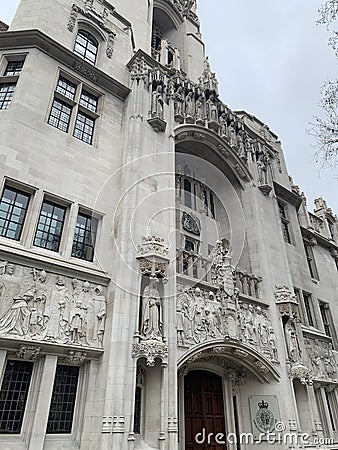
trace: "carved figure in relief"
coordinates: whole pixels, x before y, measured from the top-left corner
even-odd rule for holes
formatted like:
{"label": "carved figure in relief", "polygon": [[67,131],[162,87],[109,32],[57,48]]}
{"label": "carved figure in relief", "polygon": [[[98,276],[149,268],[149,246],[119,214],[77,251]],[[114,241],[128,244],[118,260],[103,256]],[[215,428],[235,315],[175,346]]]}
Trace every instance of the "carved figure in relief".
{"label": "carved figure in relief", "polygon": [[20,336],[24,336],[28,333],[29,327],[30,312],[28,307],[28,303],[33,299],[33,293],[28,293],[23,296],[14,297],[12,305],[9,310],[5,315],[0,321],[0,332],[3,333],[16,334]]}
{"label": "carved figure in relief", "polygon": [[28,291],[33,293],[33,301],[31,306],[31,310],[32,316],[30,322],[31,323],[36,320],[36,324],[34,324],[34,335],[41,333],[45,329],[44,322],[44,314],[45,306],[48,296],[48,290],[46,281],[47,277],[46,271],[42,270],[38,273],[34,267],[31,272],[33,279],[33,283],[30,287]]}
{"label": "carved figure in relief", "polygon": [[184,322],[184,318],[185,320],[184,314],[182,310],[182,306],[179,302],[177,305],[176,314],[176,320],[177,340],[177,344],[180,345],[184,345],[185,341]]}
{"label": "carved figure in relief", "polygon": [[67,313],[70,303],[71,297],[68,289],[65,285],[65,278],[59,275],[56,280],[55,286],[52,292],[49,300],[46,304],[44,315],[46,326],[46,340],[55,341],[58,339],[63,339],[65,334],[68,314]]}
{"label": "carved figure in relief", "polygon": [[162,340],[162,308],[160,295],[157,287],[160,281],[156,278],[150,278],[150,281],[148,285],[144,290],[142,298],[142,329],[141,334],[144,339],[155,340]]}
{"label": "carved figure in relief", "polygon": [[89,304],[87,310],[87,321],[86,330],[87,328],[86,338],[89,345],[102,345],[103,337],[105,326],[106,307],[106,303],[105,298],[103,294],[103,287],[99,285],[95,287],[93,296],[92,300]]}
{"label": "carved figure in relief", "polygon": [[73,278],[71,282],[72,288],[72,298],[74,305],[75,303],[77,298],[82,298],[82,284],[77,278]]}
{"label": "carved figure in relief", "polygon": [[74,343],[79,343],[81,338],[84,336],[84,309],[83,307],[80,299],[77,299],[75,305],[72,309],[70,315],[70,319],[69,328],[71,341]]}
{"label": "carved figure in relief", "polygon": [[20,279],[16,276],[15,271],[14,265],[6,262],[4,262],[4,266],[2,268],[2,272],[0,280],[0,318],[4,316],[10,308],[13,302],[13,298],[20,294]]}

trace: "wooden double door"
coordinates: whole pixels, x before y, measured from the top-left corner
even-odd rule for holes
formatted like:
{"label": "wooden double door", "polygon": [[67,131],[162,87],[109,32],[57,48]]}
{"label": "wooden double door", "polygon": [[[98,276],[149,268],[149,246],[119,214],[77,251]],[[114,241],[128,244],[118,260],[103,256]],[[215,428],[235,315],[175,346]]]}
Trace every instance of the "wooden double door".
{"label": "wooden double door", "polygon": [[[197,370],[191,371],[185,376],[184,383],[184,398],[185,420],[185,450],[223,450],[227,448],[225,444],[217,444],[216,439],[216,435],[220,433],[225,434],[224,398],[223,393],[223,383],[221,377],[208,371]],[[208,436],[211,437],[208,443]]]}

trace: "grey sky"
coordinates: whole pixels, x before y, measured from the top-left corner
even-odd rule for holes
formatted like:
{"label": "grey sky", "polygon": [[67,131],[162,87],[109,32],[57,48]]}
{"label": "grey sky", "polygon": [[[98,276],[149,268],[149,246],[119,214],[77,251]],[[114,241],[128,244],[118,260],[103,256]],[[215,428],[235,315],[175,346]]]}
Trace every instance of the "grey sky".
{"label": "grey sky", "polygon": [[[315,25],[318,9],[324,0],[235,0],[199,0],[198,9],[201,21],[201,28],[212,68],[217,74],[220,85],[220,98],[233,109],[243,109],[253,114],[266,123],[280,137],[290,174],[308,197],[308,206],[312,210],[312,200],[318,196],[323,196],[331,207],[338,213],[338,183],[334,178],[335,172],[328,170],[317,173],[318,167],[312,161],[314,151],[313,138],[306,133],[310,121],[319,111],[317,104],[320,98],[320,88],[325,79],[334,79],[337,69],[337,64],[332,51],[327,45],[328,35],[324,27]],[[0,20],[9,23],[19,2],[18,0],[0,0]]]}

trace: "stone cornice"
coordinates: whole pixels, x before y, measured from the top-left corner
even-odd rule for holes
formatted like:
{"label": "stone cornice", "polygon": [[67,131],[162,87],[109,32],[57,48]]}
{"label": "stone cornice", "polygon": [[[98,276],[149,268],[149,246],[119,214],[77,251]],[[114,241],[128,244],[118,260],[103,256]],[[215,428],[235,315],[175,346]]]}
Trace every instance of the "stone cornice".
{"label": "stone cornice", "polygon": [[104,286],[108,285],[110,281],[108,274],[91,263],[85,264],[78,263],[74,261],[67,261],[58,254],[52,254],[55,252],[48,252],[50,255],[40,253],[39,251],[30,250],[25,248],[20,245],[7,245],[5,238],[0,238],[0,259],[5,260],[9,260],[14,263],[21,264],[25,266],[33,266],[42,270],[52,271],[61,275],[82,278],[92,282],[98,283]]}
{"label": "stone cornice", "polygon": [[38,30],[34,29],[33,30],[13,31],[8,31],[4,33],[0,33],[0,50],[11,49],[18,49],[37,48],[56,60],[62,63],[68,67],[76,71],[93,82],[98,86],[109,92],[124,101],[129,94],[130,89],[115,79],[111,77],[96,67],[88,63],[68,49]]}
{"label": "stone cornice", "polygon": [[307,238],[311,238],[310,239],[314,237],[319,245],[329,250],[334,249],[338,251],[338,245],[333,241],[325,237],[312,228],[306,228],[302,226],[300,226],[301,232],[303,237]]}
{"label": "stone cornice", "polygon": [[279,184],[274,181],[273,184],[274,184],[274,188],[276,195],[282,199],[286,200],[289,203],[295,206],[298,210],[302,202],[302,197],[287,188],[286,187]]}

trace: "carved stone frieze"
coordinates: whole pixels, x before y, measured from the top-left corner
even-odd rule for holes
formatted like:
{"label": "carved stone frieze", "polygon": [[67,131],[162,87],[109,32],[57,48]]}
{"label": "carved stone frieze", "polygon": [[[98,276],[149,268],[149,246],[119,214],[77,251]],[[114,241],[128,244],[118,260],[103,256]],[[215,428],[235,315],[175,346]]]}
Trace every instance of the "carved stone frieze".
{"label": "carved stone frieze", "polygon": [[0,336],[23,340],[25,339],[85,347],[102,348],[105,327],[106,305],[106,300],[101,286],[91,284],[87,281],[82,281],[68,278],[41,270],[12,264],[4,262],[0,276]]}
{"label": "carved stone frieze", "polygon": [[233,296],[228,296],[224,290],[216,293],[196,288],[189,288],[179,285],[177,295],[177,342],[179,346],[188,347],[214,339],[232,339],[246,344],[260,351],[264,356],[272,361],[278,361],[278,355],[274,331],[265,309],[245,302],[239,302],[235,292]]}
{"label": "carved stone frieze", "polygon": [[76,62],[74,65],[74,69],[82,75],[92,81],[96,82],[98,81],[98,77],[97,76],[93,70],[80,63]]}
{"label": "carved stone frieze", "polygon": [[161,361],[161,364],[166,366],[168,361],[168,347],[165,343],[158,341],[143,341],[133,345],[132,353],[132,357],[138,359],[145,358],[147,366],[153,367],[157,358]]}
{"label": "carved stone frieze", "polygon": [[332,346],[331,342],[308,338],[306,337],[304,340],[306,349],[309,366],[312,370],[314,380],[330,381],[333,382],[338,383],[338,371],[337,362],[334,354],[332,350]]}

